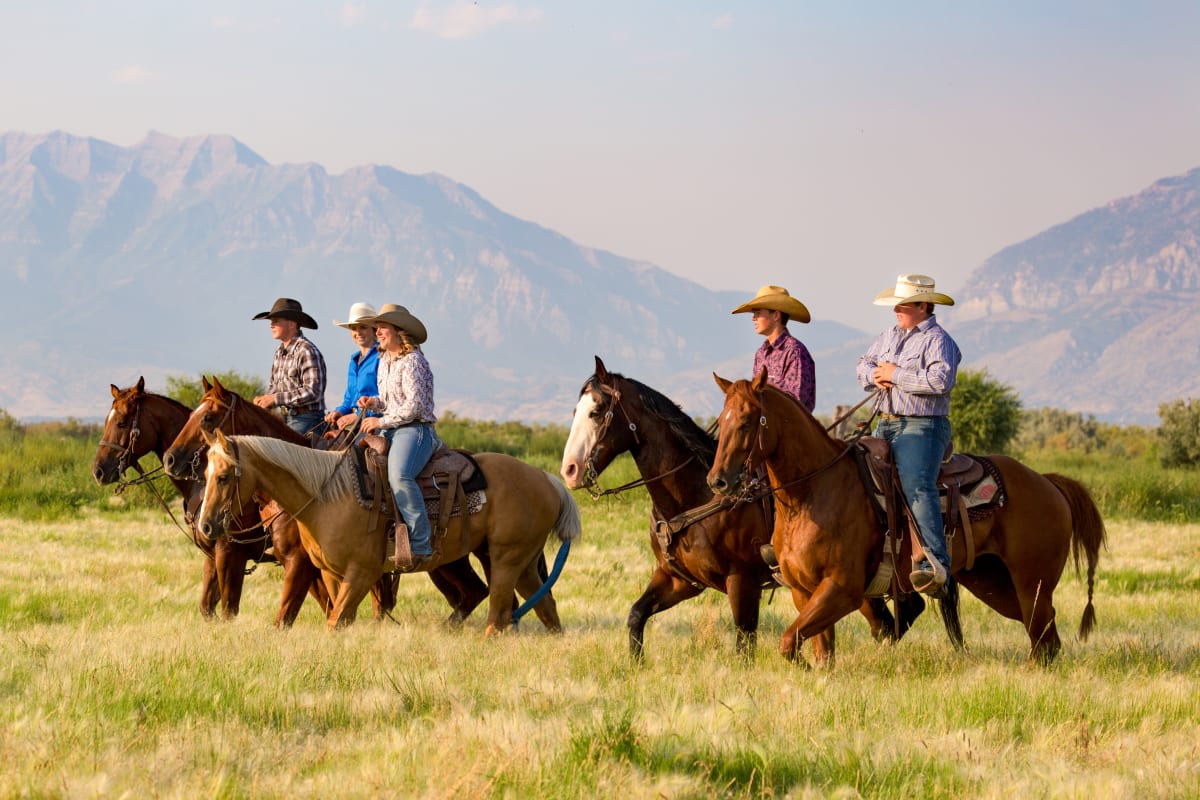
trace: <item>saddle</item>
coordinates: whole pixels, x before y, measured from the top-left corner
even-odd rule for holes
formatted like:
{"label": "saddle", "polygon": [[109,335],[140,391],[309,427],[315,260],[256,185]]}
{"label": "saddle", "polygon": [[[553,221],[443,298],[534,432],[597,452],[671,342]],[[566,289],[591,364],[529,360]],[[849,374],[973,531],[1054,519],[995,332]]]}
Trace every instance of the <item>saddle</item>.
{"label": "saddle", "polygon": [[[897,580],[905,592],[912,589],[907,584],[907,570],[896,571],[896,563],[917,562],[923,555],[923,549],[902,491],[888,441],[873,437],[861,437],[854,449],[862,483],[874,502],[877,518],[886,531],[881,565],[867,587],[867,596],[885,596]],[[1006,497],[1001,476],[996,467],[985,458],[952,452],[952,443],[948,448],[937,477],[947,549],[952,569],[972,569],[976,554],[971,522],[984,519],[1005,503]],[[955,559],[954,542],[961,535],[965,550],[963,558]],[[904,537],[901,529],[906,523],[910,536]]]}
{"label": "saddle", "polygon": [[[449,448],[442,444],[416,478],[430,517],[434,552],[440,554],[452,517],[461,516],[465,541],[469,516],[481,510],[486,500],[484,492],[488,482],[470,451]],[[387,477],[387,458],[390,442],[382,436],[366,433],[352,449],[357,494],[360,505],[371,511],[369,529],[374,529],[381,515],[389,521],[389,538],[395,538],[393,559],[398,567],[411,562],[408,538],[396,530],[403,522],[397,510]]]}

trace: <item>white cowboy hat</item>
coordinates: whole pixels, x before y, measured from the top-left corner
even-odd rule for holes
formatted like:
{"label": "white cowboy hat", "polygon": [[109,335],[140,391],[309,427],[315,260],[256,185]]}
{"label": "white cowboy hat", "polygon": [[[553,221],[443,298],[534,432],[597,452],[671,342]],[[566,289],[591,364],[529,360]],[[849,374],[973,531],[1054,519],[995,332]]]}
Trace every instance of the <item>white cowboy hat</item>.
{"label": "white cowboy hat", "polygon": [[354,303],[350,308],[347,321],[343,322],[334,320],[334,325],[345,328],[349,328],[353,325],[361,324],[367,322],[378,314],[374,307],[367,303]]}
{"label": "white cowboy hat", "polygon": [[408,333],[418,345],[427,340],[427,332],[424,324],[404,307],[396,304],[383,304],[377,315],[364,321],[378,324],[386,323],[402,329]]}
{"label": "white cowboy hat", "polygon": [[802,323],[808,323],[811,318],[809,311],[800,301],[791,296],[786,288],[773,285],[763,285],[753,299],[740,305],[731,312],[732,314],[750,312],[756,309],[766,309],[778,311],[788,314],[790,319]]}
{"label": "white cowboy hat", "polygon": [[874,301],[874,305],[887,306],[892,306],[911,303],[928,302],[936,304],[953,305],[955,301],[947,295],[935,291],[935,280],[929,276],[918,274],[902,274],[897,277],[895,288],[886,290],[878,295]]}

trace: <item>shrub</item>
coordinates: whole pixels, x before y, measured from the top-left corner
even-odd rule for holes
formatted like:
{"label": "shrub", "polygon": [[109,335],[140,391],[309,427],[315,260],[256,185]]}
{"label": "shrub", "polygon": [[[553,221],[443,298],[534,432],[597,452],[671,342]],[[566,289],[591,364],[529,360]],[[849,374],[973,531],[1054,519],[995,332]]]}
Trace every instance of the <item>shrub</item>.
{"label": "shrub", "polygon": [[[243,375],[234,370],[218,373],[200,373],[210,379],[215,378],[225,387],[250,400],[265,392],[266,386],[262,379],[256,376]],[[182,375],[169,375],[167,379],[167,395],[191,408],[195,407],[204,393],[200,378],[193,379]]]}
{"label": "shrub", "polygon": [[1194,467],[1200,464],[1200,399],[1189,399],[1160,404],[1158,411],[1161,423],[1158,429],[1159,457],[1162,464],[1168,467],[1180,466],[1187,467]]}
{"label": "shrub", "polygon": [[991,378],[986,370],[960,370],[951,397],[951,422],[956,451],[984,454],[1004,452],[1018,432],[1021,419],[1021,403],[1015,391],[1009,386]]}

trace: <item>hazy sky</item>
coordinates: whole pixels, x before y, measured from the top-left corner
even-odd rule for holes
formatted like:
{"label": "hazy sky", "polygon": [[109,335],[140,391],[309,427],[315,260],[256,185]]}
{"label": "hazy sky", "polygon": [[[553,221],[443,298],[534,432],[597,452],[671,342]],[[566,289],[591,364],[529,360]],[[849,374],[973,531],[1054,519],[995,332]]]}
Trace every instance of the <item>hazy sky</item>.
{"label": "hazy sky", "polygon": [[0,0],[0,130],[63,131],[132,146],[151,129],[175,136],[229,133],[271,162],[318,162],[334,173],[371,161],[415,173],[436,171],[474,188],[499,207],[587,245],[650,261],[711,288],[755,291],[762,283],[782,283],[820,316],[876,331],[892,319],[869,301],[902,271],[928,272],[952,294],[985,258],[1052,225],[1200,163],[1200,2],[1082,2],[602,2],[304,2],[300,0],[115,0],[76,2]]}

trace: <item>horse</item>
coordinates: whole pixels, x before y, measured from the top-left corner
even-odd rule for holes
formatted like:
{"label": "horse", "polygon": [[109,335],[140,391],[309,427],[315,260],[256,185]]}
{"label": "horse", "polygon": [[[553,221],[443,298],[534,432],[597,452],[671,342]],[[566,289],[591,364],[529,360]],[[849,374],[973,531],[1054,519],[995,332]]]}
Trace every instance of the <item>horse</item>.
{"label": "horse", "polygon": [[[203,435],[213,433],[219,426],[224,432],[267,436],[300,445],[307,445],[309,440],[288,427],[280,417],[247,401],[239,394],[227,388],[214,376],[212,382],[202,376],[203,396],[162,457],[164,468],[170,476],[201,481],[205,446]],[[452,627],[460,626],[488,594],[487,587],[465,557],[430,572],[430,578],[449,603],[453,610],[446,623]],[[304,548],[299,532],[289,518],[283,516],[293,533],[285,550],[286,566],[301,562],[308,566],[303,577],[310,580],[319,577],[319,571]],[[389,576],[377,587],[374,596],[376,616],[389,612],[394,605],[395,587]],[[302,588],[295,582],[289,582],[285,571],[284,591],[285,603],[294,601],[297,612],[303,597]],[[275,517],[279,509],[264,504],[263,519]],[[336,592],[325,586],[324,596],[331,598]],[[327,602],[323,607],[327,615],[333,604]],[[479,556],[487,569],[486,552]],[[356,609],[348,611],[351,620]],[[275,555],[280,558],[278,546]]]}
{"label": "horse", "polygon": [[[735,651],[751,653],[755,645],[762,589],[777,586],[760,550],[770,539],[769,511],[759,502],[712,504],[714,492],[706,485],[717,442],[669,399],[644,383],[608,371],[600,357],[595,356],[595,371],[582,386],[561,463],[560,475],[570,489],[588,488],[595,497],[645,485],[652,502],[651,548],[656,564],[648,585],[632,607],[627,620],[630,652],[636,658],[643,657],[644,633],[649,618],[711,588],[728,595],[735,631]],[[631,453],[642,479],[619,489],[600,491],[597,478],[623,452]],[[882,598],[866,601],[862,608],[877,641],[895,637],[895,621]],[[920,595],[909,595],[899,607],[901,636],[925,607]]]}
{"label": "horse", "polygon": [[[753,379],[731,382],[713,374],[725,396],[717,452],[707,480],[716,493],[734,495],[750,469],[764,463],[776,497],[777,513],[772,539],[785,582],[791,589],[798,616],[781,637],[781,652],[795,660],[803,641],[811,638],[817,662],[832,662],[834,651],[833,624],[859,605],[882,556],[884,536],[853,458],[846,458],[851,446],[826,434],[819,422],[790,397],[767,384],[765,370]],[[970,523],[976,558],[968,569],[964,548],[953,548],[951,577],[1004,617],[1021,621],[1030,640],[1030,660],[1047,665],[1061,648],[1052,597],[1070,554],[1079,574],[1081,555],[1087,561],[1087,600],[1077,636],[1085,641],[1095,624],[1093,589],[1100,549],[1107,546],[1107,534],[1097,506],[1082,483],[1058,474],[1040,474],[1009,456],[988,456],[1001,476],[1008,501],[985,518]]]}
{"label": "horse", "polygon": [[[92,475],[99,485],[109,485],[120,481],[130,466],[141,471],[139,459],[152,452],[162,460],[164,453],[183,428],[192,412],[186,406],[167,396],[146,392],[144,377],[140,377],[136,385],[123,390],[111,384],[113,400],[92,467]],[[264,561],[265,535],[244,539],[228,537],[213,541],[202,535],[189,523],[190,539],[206,555],[201,586],[200,611],[207,618],[214,618],[219,601],[224,620],[238,615],[247,563]],[[287,628],[294,622],[307,591],[325,608],[328,604],[328,597],[315,569],[303,551],[295,525],[279,524],[272,526],[271,535],[275,558],[285,569],[284,592],[275,625]],[[189,517],[197,510],[202,496],[201,486],[198,482],[171,476]],[[252,529],[261,524],[258,515],[248,514],[238,518],[238,527]]]}
{"label": "horse", "polygon": [[[300,521],[306,547],[320,568],[338,578],[338,592],[327,620],[331,630],[341,627],[368,590],[393,563],[389,563],[388,520],[362,507],[357,498],[353,460],[342,453],[314,450],[270,438],[225,435],[218,428],[215,438],[204,434],[209,447],[204,498],[198,518],[199,528],[209,536],[225,535],[231,511],[260,489]],[[570,544],[581,535],[580,511],[568,489],[555,478],[509,455],[478,452],[474,457],[487,482],[486,497],[477,513],[453,516],[444,538],[435,542],[434,558],[424,570],[464,557],[486,543],[491,561],[486,637],[506,630],[513,617],[514,590],[536,602],[535,612],[550,631],[561,630],[555,601],[540,577],[537,559],[552,531],[562,543],[555,576]]]}

